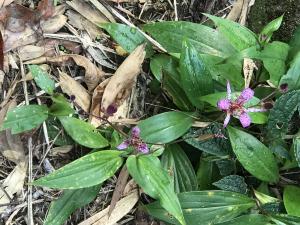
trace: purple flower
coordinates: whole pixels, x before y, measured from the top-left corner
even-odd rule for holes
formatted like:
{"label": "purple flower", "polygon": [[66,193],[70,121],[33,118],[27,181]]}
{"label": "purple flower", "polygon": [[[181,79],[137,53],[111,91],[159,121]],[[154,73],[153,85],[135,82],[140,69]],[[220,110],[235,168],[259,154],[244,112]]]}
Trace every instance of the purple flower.
{"label": "purple flower", "polygon": [[225,99],[221,99],[217,104],[218,108],[227,113],[224,122],[224,126],[225,128],[228,124],[230,120],[231,116],[233,116],[239,119],[241,123],[244,128],[249,126],[251,123],[251,119],[248,113],[249,112],[261,112],[266,111],[265,109],[261,108],[247,108],[247,110],[244,106],[245,103],[252,99],[254,95],[254,91],[253,90],[249,88],[245,88],[237,99],[233,100],[231,94],[231,89],[229,81],[227,81],[227,98]]}
{"label": "purple flower", "polygon": [[131,136],[120,144],[121,145],[117,146],[117,149],[122,150],[123,150],[129,147],[130,146],[134,147],[136,150],[145,154],[149,153],[149,150],[146,143],[144,143],[140,137],[140,131],[139,127],[136,126],[132,128],[131,132]]}

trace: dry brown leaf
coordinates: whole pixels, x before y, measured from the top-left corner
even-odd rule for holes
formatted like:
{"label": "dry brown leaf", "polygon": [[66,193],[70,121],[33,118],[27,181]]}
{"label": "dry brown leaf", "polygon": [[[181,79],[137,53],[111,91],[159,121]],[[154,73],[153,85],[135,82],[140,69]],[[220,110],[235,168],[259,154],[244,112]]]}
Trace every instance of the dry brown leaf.
{"label": "dry brown leaf", "polygon": [[79,224],[80,225],[114,225],[121,219],[130,212],[130,210],[134,207],[137,202],[139,198],[138,194],[138,190],[136,188],[136,190],[132,192],[132,193],[118,201],[115,208],[110,217],[108,217],[108,215],[109,207],[96,214],[84,221]]}
{"label": "dry brown leaf", "polygon": [[101,79],[104,75],[104,72],[92,63],[90,60],[83,56],[74,54],[65,54],[67,55],[63,55],[54,57],[42,57],[35,60],[31,60],[26,62],[26,64],[39,64],[48,62],[53,63],[63,63],[69,61],[70,59],[74,60],[74,61],[77,65],[85,68],[85,83],[87,84],[89,91],[92,91],[99,83]]}
{"label": "dry brown leaf", "polygon": [[80,0],[74,0],[72,1],[67,1],[66,3],[72,8],[79,13],[85,18],[90,21],[94,24],[97,25],[101,23],[105,23],[109,22],[107,18],[96,11],[91,5],[84,1]]}
{"label": "dry brown leaf", "polygon": [[67,17],[63,15],[59,15],[54,17],[48,19],[48,20],[41,22],[41,29],[42,29],[44,33],[55,33],[59,31],[65,24],[67,21]]}
{"label": "dry brown leaf", "polygon": [[33,45],[27,45],[19,48],[19,57],[23,60],[25,61],[40,57],[44,55],[45,53],[46,52],[52,50],[50,49],[46,49],[45,47],[41,47]]}
{"label": "dry brown leaf", "polygon": [[71,151],[73,147],[72,145],[64,145],[66,146],[61,146],[53,148],[51,150],[49,154],[51,156],[56,156],[65,154]]}
{"label": "dry brown leaf", "polygon": [[91,98],[87,91],[81,84],[71,77],[65,73],[61,72],[59,74],[60,86],[63,92],[70,96],[75,96],[75,98],[74,102],[79,106],[86,112],[89,112]]}
{"label": "dry brown leaf", "polygon": [[227,17],[227,19],[234,21],[237,21],[241,14],[243,6],[245,0],[237,0],[233,5],[233,7]]}
{"label": "dry brown leaf", "polygon": [[0,0],[0,10],[3,6],[4,7],[12,3],[14,0]]}
{"label": "dry brown leaf", "polygon": [[250,84],[251,80],[253,76],[254,69],[257,69],[256,65],[252,59],[248,58],[244,58],[243,69],[244,76],[245,88],[248,88]]}
{"label": "dry brown leaf", "polygon": [[110,22],[114,23],[116,22],[113,16],[110,12],[104,5],[97,0],[91,0],[89,1],[93,4],[95,8],[99,10],[99,12],[103,14]]}
{"label": "dry brown leaf", "polygon": [[111,78],[106,87],[103,94],[101,105],[101,111],[107,113],[105,114],[111,115],[117,111],[117,107],[121,105],[129,95],[133,85],[136,78],[141,72],[141,67],[145,57],[145,44],[142,44],[135,49],[125,60],[120,66],[115,73]]}

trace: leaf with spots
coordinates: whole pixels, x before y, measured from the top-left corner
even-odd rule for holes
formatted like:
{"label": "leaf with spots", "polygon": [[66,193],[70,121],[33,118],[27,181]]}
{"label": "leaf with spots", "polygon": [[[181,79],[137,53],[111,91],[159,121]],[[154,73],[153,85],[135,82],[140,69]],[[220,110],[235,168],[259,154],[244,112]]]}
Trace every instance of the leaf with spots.
{"label": "leaf with spots", "polygon": [[127,160],[126,165],[130,174],[137,183],[144,191],[147,194],[153,198],[159,200],[161,206],[165,209],[180,222],[181,225],[186,225],[185,220],[183,216],[179,201],[175,192],[171,178],[165,170],[163,169],[159,160],[157,157],[150,155],[141,155],[139,156],[130,156]]}
{"label": "leaf with spots", "polygon": [[[245,195],[233,192],[224,191],[220,191],[200,191],[180,193],[179,192],[178,196],[181,206],[183,210],[184,216],[188,225],[207,225],[216,224],[227,221],[236,217],[245,212],[249,209],[255,206],[255,201]],[[146,205],[147,211],[153,216],[168,223],[175,224],[180,224],[172,217],[156,202]]]}
{"label": "leaf with spots", "polygon": [[215,182],[212,184],[222,190],[224,190],[241,193],[242,194],[246,194],[248,190],[247,187],[247,183],[246,185],[244,177],[236,175],[229,175],[216,182]]}
{"label": "leaf with spots", "polygon": [[39,87],[47,93],[51,95],[52,95],[55,88],[55,82],[49,76],[49,74],[40,67],[37,65],[28,65],[29,69],[35,81]]}
{"label": "leaf with spots", "polygon": [[256,138],[250,134],[232,127],[228,127],[228,132],[233,150],[239,161],[246,170],[251,174],[257,178],[263,181],[272,182],[277,182],[279,178],[279,173],[277,163],[270,149],[269,149],[262,143]]}
{"label": "leaf with spots", "polygon": [[95,198],[99,191],[101,187],[101,183],[100,185],[98,185],[86,188],[71,190],[65,190],[60,198],[52,202],[46,218],[44,224],[45,225],[60,225],[64,223],[68,218],[75,210],[84,206],[90,203]]}
{"label": "leaf with spots", "polygon": [[198,187],[196,174],[190,161],[186,154],[180,146],[181,145],[175,144],[171,144],[173,145],[168,145],[164,151],[163,156],[162,154],[161,162],[163,166],[168,172],[171,175],[175,190],[176,193],[183,192],[193,191],[197,190]]}
{"label": "leaf with spots", "polygon": [[30,130],[37,127],[45,121],[48,117],[48,109],[46,106],[36,105],[27,105],[25,106],[21,106],[8,111],[5,119],[1,128],[1,130],[6,129],[11,129],[12,134],[15,134]]}
{"label": "leaf with spots", "polygon": [[65,117],[59,117],[61,123],[66,131],[72,138],[75,141],[79,144],[90,148],[102,148],[108,146],[108,141],[98,132],[96,130],[92,125],[77,118],[64,116]]}
{"label": "leaf with spots", "polygon": [[123,159],[120,155],[123,153],[121,151],[109,150],[104,151],[100,151],[89,154],[78,159],[57,170],[52,173],[33,182],[33,185],[42,186],[53,188],[66,189],[77,189],[94,186],[103,182],[115,174],[116,171],[123,165]]}

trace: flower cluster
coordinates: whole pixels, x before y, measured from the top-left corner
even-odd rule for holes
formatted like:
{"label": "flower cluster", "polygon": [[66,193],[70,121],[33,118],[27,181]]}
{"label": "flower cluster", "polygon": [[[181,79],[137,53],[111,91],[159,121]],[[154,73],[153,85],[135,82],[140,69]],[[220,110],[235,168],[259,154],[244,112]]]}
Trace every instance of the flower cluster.
{"label": "flower cluster", "polygon": [[129,138],[124,141],[118,146],[117,145],[117,149],[122,150],[123,150],[129,147],[130,146],[134,147],[138,152],[141,152],[146,154],[149,153],[149,148],[148,148],[146,143],[144,143],[140,137],[140,131],[139,127],[136,126],[132,128],[131,135]]}
{"label": "flower cluster", "polygon": [[246,103],[253,98],[254,94],[253,90],[249,88],[245,88],[237,99],[233,100],[231,94],[231,89],[229,81],[227,81],[227,98],[219,100],[217,104],[218,108],[225,112],[226,112],[226,117],[224,121],[224,126],[225,128],[228,124],[230,120],[231,116],[233,116],[239,119],[241,123],[244,128],[249,126],[251,123],[251,119],[248,113],[249,112],[261,112],[266,111],[265,109],[261,108],[246,108],[244,107],[245,103]]}

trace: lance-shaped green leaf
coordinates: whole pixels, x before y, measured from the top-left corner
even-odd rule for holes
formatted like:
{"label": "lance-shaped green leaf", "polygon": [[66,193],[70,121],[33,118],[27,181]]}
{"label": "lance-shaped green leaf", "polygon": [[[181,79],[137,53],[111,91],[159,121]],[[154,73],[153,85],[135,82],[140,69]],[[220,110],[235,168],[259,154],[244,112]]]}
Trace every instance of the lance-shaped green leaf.
{"label": "lance-shaped green leaf", "polygon": [[191,116],[193,114],[172,111],[174,112],[167,112],[156,115],[149,118],[140,122],[138,126],[141,130],[141,136],[144,141],[150,143],[167,143],[172,141],[178,138],[184,134],[191,127],[194,120]]}
{"label": "lance-shaped green leaf", "polygon": [[278,30],[280,28],[283,18],[283,16],[281,16],[277,18],[268,23],[263,29],[260,34],[260,40],[263,42],[269,42],[274,32]]}
{"label": "lance-shaped green leaf", "polygon": [[64,223],[68,218],[75,210],[84,206],[88,204],[92,201],[94,200],[100,189],[101,185],[97,185],[91,187],[79,189],[71,190],[65,190],[60,198],[52,202],[46,218],[44,222],[44,225],[60,225]]}
{"label": "lance-shaped green leaf", "polygon": [[163,168],[165,168],[171,176],[174,184],[175,191],[176,193],[183,192],[194,191],[198,189],[197,178],[195,172],[191,163],[189,159],[183,150],[180,146],[181,145],[173,144],[167,146],[162,156],[161,161]]}
{"label": "lance-shaped green leaf", "polygon": [[[244,195],[238,193],[223,191],[200,191],[194,192],[179,193],[178,196],[181,206],[183,210],[184,216],[188,225],[205,225],[216,224],[227,221],[236,217],[255,205],[255,201],[251,199]],[[146,206],[147,209],[150,214],[151,215],[159,219],[167,222],[173,224],[178,224],[178,222],[173,218],[155,202]]]}
{"label": "lance-shaped green leaf", "polygon": [[251,214],[249,215],[245,215],[241,216],[229,221],[222,223],[217,224],[219,225],[271,225],[271,220],[269,217],[259,214]]}
{"label": "lance-shaped green leaf", "polygon": [[66,131],[72,138],[74,140],[79,144],[90,148],[102,148],[108,146],[108,141],[98,132],[95,129],[92,125],[79,119],[71,117],[65,117],[67,116],[63,117],[59,117],[61,123]]}
{"label": "lance-shaped green leaf", "polygon": [[196,49],[188,42],[184,41],[183,46],[183,50],[180,59],[180,67],[181,83],[183,88],[189,99],[193,104],[195,106],[200,108],[204,107],[201,101],[199,101],[199,97],[202,96],[207,95],[213,92],[213,82],[212,77],[208,68],[204,61],[201,57]]}
{"label": "lance-shaped green leaf", "polygon": [[240,51],[241,50],[248,48],[257,44],[257,38],[255,34],[247,28],[237,23],[230,20],[211,15],[207,14],[203,14],[205,15],[209,18],[215,23],[219,30],[235,48]]}
{"label": "lance-shaped green leaf", "polygon": [[284,188],[283,199],[286,210],[289,215],[296,216],[300,217],[300,188],[296,186],[290,185],[289,185]]}
{"label": "lance-shaped green leaf", "polygon": [[300,26],[298,26],[294,32],[289,43],[290,49],[288,59],[291,60],[296,56],[300,49]]}
{"label": "lance-shaped green leaf", "polygon": [[206,26],[194,23],[182,21],[169,22],[159,22],[151,24],[147,24],[143,26],[143,29],[156,39],[168,52],[175,53],[180,53],[182,50],[182,40],[186,39],[196,48],[199,53],[204,53],[217,56],[226,57],[236,52],[235,50],[225,38],[216,30]]}
{"label": "lance-shaped green leaf", "polygon": [[174,57],[164,54],[155,54],[151,59],[150,64],[150,68],[152,73],[158,81],[161,81],[163,76],[163,71],[165,71],[175,76],[179,79],[180,78],[178,73],[177,68],[179,66],[178,59],[177,61]]}
{"label": "lance-shaped green leaf", "polygon": [[274,223],[275,221],[275,224],[280,225],[299,225],[300,223],[300,217],[292,216],[285,214],[278,214],[274,215],[271,215],[271,218]]}
{"label": "lance-shaped green leaf", "polygon": [[28,65],[29,69],[37,85],[48,94],[52,95],[55,88],[55,84],[54,80],[51,79],[46,71],[45,71],[40,67],[37,65]]}
{"label": "lance-shaped green leaf", "polygon": [[300,138],[295,138],[293,141],[293,149],[296,162],[297,160],[298,166],[299,168],[300,166]]}
{"label": "lance-shaped green leaf", "polygon": [[46,106],[38,105],[24,105],[26,106],[22,106],[9,110],[7,113],[1,129],[11,129],[12,134],[15,134],[30,130],[37,127],[38,126],[44,122],[48,117],[48,109]]}
{"label": "lance-shaped green leaf", "polygon": [[67,99],[61,94],[54,94],[51,98],[53,102],[53,103],[49,109],[49,114],[56,116],[67,116],[73,114],[74,114],[74,110],[71,106]]}
{"label": "lance-shaped green leaf", "polygon": [[176,194],[172,183],[171,178],[168,174],[162,167],[160,162],[158,158],[151,155],[143,155],[139,156],[130,156],[127,160],[126,165],[130,174],[133,178],[144,191],[150,196],[158,200],[159,200],[161,206],[165,209],[181,223],[179,224],[186,225],[185,220]]}
{"label": "lance-shaped green leaf", "polygon": [[280,85],[285,84],[287,84],[289,90],[295,90],[300,88],[300,52],[299,52],[291,63],[291,65],[286,74],[283,76],[282,77],[280,81]]}
{"label": "lance-shaped green leaf", "polygon": [[247,192],[247,183],[246,185],[245,180],[243,177],[236,175],[229,175],[216,182],[215,182],[212,184],[222,190],[236,192],[243,194],[246,194]]}
{"label": "lance-shaped green leaf", "polygon": [[147,43],[146,50],[146,57],[153,55],[153,51],[152,46],[151,44],[137,28],[131,27],[123,24],[115,23],[104,23],[99,25],[99,26],[107,31],[118,44],[122,46],[123,49],[130,53],[134,50],[137,49],[135,48],[145,42]]}
{"label": "lance-shaped green leaf", "polygon": [[43,186],[52,188],[67,189],[76,189],[94,186],[103,182],[112,176],[119,169],[123,162],[123,159],[119,156],[123,153],[120,151],[106,150],[89,154],[78,159],[55,171],[48,175],[37,180],[33,182],[33,185]]}
{"label": "lance-shaped green leaf", "polygon": [[219,176],[218,169],[214,162],[206,159],[203,156],[200,158],[199,167],[197,171],[197,177],[199,186],[199,190],[209,190],[214,189],[213,182],[219,179]]}
{"label": "lance-shaped green leaf", "polygon": [[277,182],[279,177],[279,173],[277,164],[275,159],[271,151],[262,143],[258,139],[251,135],[245,132],[232,127],[228,127],[228,131],[232,148],[237,157],[237,158],[245,169],[254,176],[263,181],[273,182]]}

